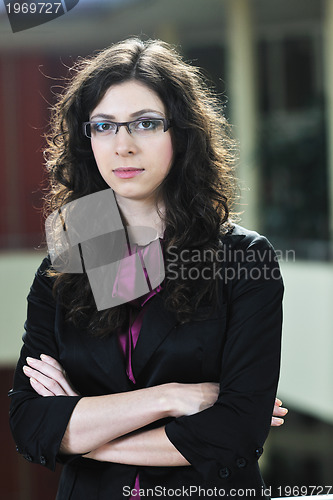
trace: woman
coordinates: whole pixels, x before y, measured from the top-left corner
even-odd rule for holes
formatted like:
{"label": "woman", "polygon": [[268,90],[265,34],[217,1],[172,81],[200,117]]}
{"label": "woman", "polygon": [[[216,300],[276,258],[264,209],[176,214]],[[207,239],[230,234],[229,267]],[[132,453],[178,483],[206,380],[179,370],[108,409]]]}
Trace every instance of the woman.
{"label": "woman", "polygon": [[[128,256],[139,254],[142,267],[121,269],[126,279],[143,272],[149,290],[143,294],[125,295],[118,305],[106,308],[94,296],[88,270],[78,273],[52,269],[50,258],[45,258],[30,289],[25,338],[11,394],[11,427],[19,451],[29,460],[54,469],[56,460],[65,464],[56,499],[92,500],[170,496],[264,496],[264,486],[257,463],[270,426],[279,371],[281,322],[282,282],[274,252],[267,239],[232,223],[230,212],[233,196],[233,144],[216,101],[206,87],[197,69],[187,65],[173,49],[163,42],[131,39],[114,45],[80,64],[54,111],[47,155],[52,188],[48,201],[49,212],[58,211],[64,234],[71,232],[71,222],[60,218],[69,205],[97,193],[113,198],[123,225]],[[153,288],[144,252],[159,240],[163,248],[165,280]],[[131,230],[142,226],[155,229],[158,239],[140,241],[141,230]],[[274,413],[277,418],[287,412],[276,403]],[[120,267],[116,278],[121,284]],[[115,216],[107,211],[106,220]],[[86,262],[81,250],[82,266]]]}

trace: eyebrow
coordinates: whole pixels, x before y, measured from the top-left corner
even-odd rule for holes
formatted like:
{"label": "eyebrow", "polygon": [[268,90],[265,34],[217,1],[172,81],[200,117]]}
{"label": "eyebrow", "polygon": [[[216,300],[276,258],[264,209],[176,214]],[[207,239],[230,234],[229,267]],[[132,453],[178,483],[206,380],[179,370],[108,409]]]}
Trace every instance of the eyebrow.
{"label": "eyebrow", "polygon": [[[160,115],[164,112],[151,109],[143,109],[141,110],[140,110],[130,114],[129,116],[133,118],[137,117],[146,113],[155,113]],[[113,120],[115,119],[114,115],[112,115],[101,113],[99,113],[91,117],[91,121],[92,120],[97,117],[106,119]]]}

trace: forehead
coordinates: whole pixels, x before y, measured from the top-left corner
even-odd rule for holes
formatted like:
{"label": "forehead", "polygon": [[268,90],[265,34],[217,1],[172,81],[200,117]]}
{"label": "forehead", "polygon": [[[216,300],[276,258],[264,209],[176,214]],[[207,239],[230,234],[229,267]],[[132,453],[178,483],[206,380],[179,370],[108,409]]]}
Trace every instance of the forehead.
{"label": "forehead", "polygon": [[108,114],[117,118],[122,119],[121,116],[132,114],[142,109],[147,109],[165,114],[166,110],[164,104],[157,93],[141,82],[133,81],[129,81],[118,84],[112,85],[106,92],[104,96],[91,113],[91,117],[99,114],[98,113]]}

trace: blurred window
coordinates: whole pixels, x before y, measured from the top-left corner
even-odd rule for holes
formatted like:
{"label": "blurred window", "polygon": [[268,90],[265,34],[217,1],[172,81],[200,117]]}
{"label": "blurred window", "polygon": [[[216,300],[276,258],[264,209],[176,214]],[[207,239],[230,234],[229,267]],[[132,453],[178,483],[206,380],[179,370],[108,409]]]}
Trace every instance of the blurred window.
{"label": "blurred window", "polygon": [[258,45],[259,67],[260,137],[261,190],[261,204],[262,230],[279,249],[294,249],[298,258],[327,260],[331,257],[328,226],[328,182],[323,92],[322,63],[322,44],[319,36],[315,32],[305,35],[293,35],[262,39]]}
{"label": "blurred window", "polygon": [[221,100],[225,101],[224,91],[225,93],[225,82],[223,78],[226,73],[225,48],[221,45],[209,45],[205,46],[199,45],[201,46],[192,46],[185,50],[185,58],[195,65],[200,67],[205,77],[208,82],[220,96]]}

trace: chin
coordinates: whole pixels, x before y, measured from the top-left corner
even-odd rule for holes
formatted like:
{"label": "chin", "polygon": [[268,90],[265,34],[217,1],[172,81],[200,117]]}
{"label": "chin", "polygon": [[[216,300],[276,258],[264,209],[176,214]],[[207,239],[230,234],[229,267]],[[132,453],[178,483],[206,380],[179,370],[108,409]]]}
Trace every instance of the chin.
{"label": "chin", "polygon": [[125,199],[134,200],[138,200],[136,201],[148,199],[151,197],[151,194],[148,194],[135,192],[128,190],[114,190],[116,196],[118,196]]}

